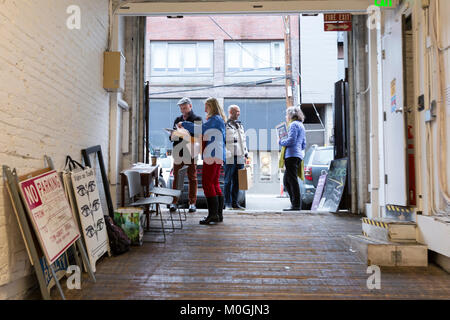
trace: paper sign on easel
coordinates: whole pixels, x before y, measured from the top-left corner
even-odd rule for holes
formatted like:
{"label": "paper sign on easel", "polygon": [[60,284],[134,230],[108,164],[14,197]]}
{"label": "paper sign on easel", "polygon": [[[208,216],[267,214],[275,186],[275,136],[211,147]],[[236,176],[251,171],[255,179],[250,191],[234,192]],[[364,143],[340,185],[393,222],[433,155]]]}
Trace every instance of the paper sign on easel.
{"label": "paper sign on easel", "polygon": [[51,171],[24,181],[20,183],[20,189],[29,215],[46,258],[49,263],[53,264],[74,242],[80,238],[80,234],[68,202],[60,179],[56,171]]}
{"label": "paper sign on easel", "polygon": [[94,169],[86,168],[85,170],[70,173],[70,179],[65,178],[69,185],[69,189],[74,191],[70,196],[73,197],[72,202],[77,202],[74,211],[79,213],[79,218],[91,266],[93,271],[96,272],[96,261],[106,253],[110,251],[108,238],[104,219],[104,215],[97,186],[96,178]]}

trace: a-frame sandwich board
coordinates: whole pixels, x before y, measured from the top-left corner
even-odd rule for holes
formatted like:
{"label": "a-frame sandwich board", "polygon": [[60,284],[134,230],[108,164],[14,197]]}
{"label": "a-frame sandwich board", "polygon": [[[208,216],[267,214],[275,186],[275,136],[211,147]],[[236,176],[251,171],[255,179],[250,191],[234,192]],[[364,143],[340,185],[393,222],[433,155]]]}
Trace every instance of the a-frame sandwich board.
{"label": "a-frame sandwich board", "polygon": [[[44,300],[52,300],[46,282],[44,272],[40,264],[40,259],[43,255],[43,251],[39,244],[34,233],[22,198],[19,187],[19,183],[23,180],[38,176],[47,172],[54,170],[52,159],[46,156],[44,157],[47,167],[20,177],[17,174],[16,169],[11,170],[9,166],[3,165],[3,176],[5,180],[7,188],[19,226],[31,264],[34,268],[40,288],[41,293]],[[77,249],[79,250],[84,263],[87,268],[88,273],[92,281],[96,283],[96,280],[88,259],[85,249],[80,237],[73,245],[68,248],[74,250],[74,255],[77,263],[81,271],[81,262],[78,256]],[[54,267],[49,261],[46,261],[62,299],[66,300]]]}

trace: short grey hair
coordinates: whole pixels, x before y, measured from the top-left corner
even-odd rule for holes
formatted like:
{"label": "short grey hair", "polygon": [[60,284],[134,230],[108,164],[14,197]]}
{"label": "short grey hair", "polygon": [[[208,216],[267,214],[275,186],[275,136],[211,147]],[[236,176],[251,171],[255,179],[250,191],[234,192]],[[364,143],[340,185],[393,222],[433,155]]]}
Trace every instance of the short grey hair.
{"label": "short grey hair", "polygon": [[305,118],[305,117],[300,107],[296,106],[292,106],[294,107],[290,107],[286,110],[286,114],[287,114],[289,119],[292,120],[298,120],[303,122]]}
{"label": "short grey hair", "polygon": [[240,109],[241,108],[237,105],[230,105],[228,108],[228,112],[232,111],[231,110],[236,108]]}
{"label": "short grey hair", "polygon": [[192,104],[191,100],[187,97],[184,97],[178,101],[177,105],[180,106],[184,104],[188,104],[192,105]]}

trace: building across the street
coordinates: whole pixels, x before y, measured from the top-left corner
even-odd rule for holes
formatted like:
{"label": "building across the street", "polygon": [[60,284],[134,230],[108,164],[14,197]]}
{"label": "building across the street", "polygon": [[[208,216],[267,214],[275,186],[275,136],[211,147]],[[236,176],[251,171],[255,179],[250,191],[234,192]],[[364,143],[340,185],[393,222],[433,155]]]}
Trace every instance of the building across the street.
{"label": "building across the street", "polygon": [[[241,120],[249,137],[254,137],[248,145],[254,180],[253,192],[279,193],[280,174],[278,168],[279,149],[274,128],[284,120],[286,104],[285,35],[286,27],[282,16],[231,16],[193,17],[188,16],[180,18],[147,17],[146,70],[146,79],[150,84],[150,129],[149,138],[152,148],[170,151],[172,145],[163,129],[171,125],[179,112],[177,102],[180,97],[187,96],[192,99],[194,112],[204,116],[204,100],[210,96],[216,97],[226,110],[234,103],[241,108]],[[292,75],[295,86],[291,90],[296,105],[300,104],[306,116],[305,126],[307,130],[307,148],[312,145],[330,145],[332,141],[334,89],[334,83],[339,80],[338,67],[344,55],[338,48],[343,48],[343,42],[338,42],[337,32],[323,32],[323,14],[312,16],[290,15]]]}

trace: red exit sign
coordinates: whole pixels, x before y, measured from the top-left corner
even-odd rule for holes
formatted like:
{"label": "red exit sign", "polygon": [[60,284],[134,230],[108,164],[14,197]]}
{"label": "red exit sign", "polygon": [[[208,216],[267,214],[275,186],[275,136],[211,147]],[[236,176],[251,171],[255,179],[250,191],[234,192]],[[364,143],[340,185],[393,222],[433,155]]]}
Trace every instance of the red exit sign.
{"label": "red exit sign", "polygon": [[352,14],[348,13],[333,13],[329,14],[324,14],[324,21],[327,22],[351,22],[352,20]]}
{"label": "red exit sign", "polygon": [[333,13],[329,14],[324,14],[324,30],[327,31],[351,31],[352,29],[352,15],[349,13]]}

